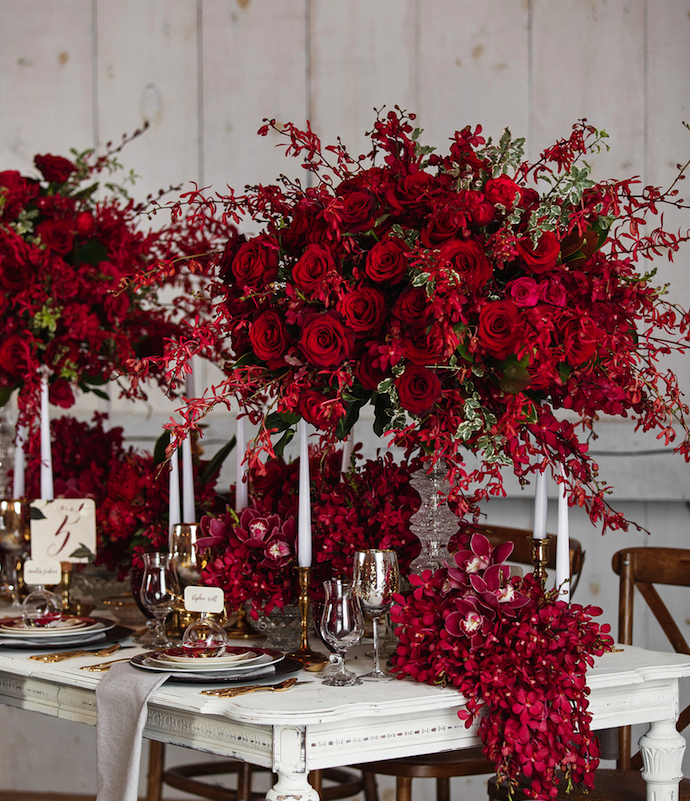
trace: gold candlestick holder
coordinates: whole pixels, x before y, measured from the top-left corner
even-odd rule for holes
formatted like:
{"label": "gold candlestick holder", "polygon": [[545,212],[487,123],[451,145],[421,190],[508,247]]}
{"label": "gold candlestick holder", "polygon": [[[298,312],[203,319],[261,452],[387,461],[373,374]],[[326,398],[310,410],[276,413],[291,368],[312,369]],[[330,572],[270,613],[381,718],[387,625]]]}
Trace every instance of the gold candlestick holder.
{"label": "gold candlestick holder", "polygon": [[310,604],[309,590],[311,567],[297,567],[298,573],[300,590],[299,599],[299,604],[301,616],[301,624],[300,645],[297,651],[287,654],[288,657],[301,663],[304,667],[324,662],[328,657],[324,654],[310,649],[308,642],[308,619]]}
{"label": "gold candlestick holder", "polygon": [[531,561],[534,567],[533,574],[535,579],[543,590],[545,589],[546,580],[547,576],[546,569],[549,559],[549,546],[551,537],[547,535],[543,538],[528,538],[531,545]]}
{"label": "gold candlestick holder", "polygon": [[226,634],[229,639],[242,639],[247,640],[251,639],[255,640],[264,639],[264,635],[253,630],[248,622],[247,613],[244,607],[238,607],[236,615],[236,621],[233,627],[225,627]]}

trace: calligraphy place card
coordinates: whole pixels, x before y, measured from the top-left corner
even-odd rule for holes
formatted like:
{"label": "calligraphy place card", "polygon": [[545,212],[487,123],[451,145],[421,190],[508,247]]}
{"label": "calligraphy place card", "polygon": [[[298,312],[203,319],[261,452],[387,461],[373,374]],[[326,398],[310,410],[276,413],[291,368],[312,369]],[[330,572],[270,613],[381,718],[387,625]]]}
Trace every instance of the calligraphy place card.
{"label": "calligraphy place card", "polygon": [[91,499],[60,498],[53,500],[39,499],[31,503],[31,556],[33,560],[42,561],[57,560],[61,562],[84,563],[93,561],[96,551],[96,515],[95,502]]}
{"label": "calligraphy place card", "polygon": [[28,586],[53,586],[59,584],[61,580],[61,564],[58,560],[40,561],[29,559],[25,561],[23,571],[24,583]]}
{"label": "calligraphy place card", "polygon": [[184,594],[184,602],[186,610],[190,612],[204,612],[210,614],[218,614],[224,612],[224,594],[222,589],[214,587],[200,586],[186,586]]}

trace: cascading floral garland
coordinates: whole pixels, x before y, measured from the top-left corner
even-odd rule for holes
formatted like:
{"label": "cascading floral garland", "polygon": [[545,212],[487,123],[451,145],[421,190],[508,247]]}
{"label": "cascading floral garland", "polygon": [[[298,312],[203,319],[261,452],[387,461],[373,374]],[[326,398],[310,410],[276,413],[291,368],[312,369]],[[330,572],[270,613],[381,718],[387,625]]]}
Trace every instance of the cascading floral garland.
{"label": "cascading floral garland", "polygon": [[[190,294],[190,272],[202,270],[202,263],[186,257],[212,250],[213,221],[180,217],[155,231],[143,232],[140,223],[147,204],[135,204],[121,187],[105,179],[100,200],[98,174],[112,175],[119,167],[116,155],[129,140],[126,136],[121,145],[96,158],[91,150],[75,156],[73,160],[48,154],[35,156],[36,177],[29,177],[12,170],[0,172],[0,407],[17,387],[20,423],[37,424],[41,375],[48,376],[51,402],[66,409],[74,403],[74,389],[102,394],[98,387],[127,370],[132,359],[162,354],[165,337],[180,337],[186,329],[184,320],[206,304],[202,296]],[[160,303],[154,288],[137,289],[122,282],[164,257],[168,265],[166,275],[159,274],[160,283],[177,285],[184,291],[166,307]],[[153,376],[162,380],[162,371],[153,371]]]}
{"label": "cascading floral garland", "polygon": [[422,682],[454,686],[468,701],[460,715],[468,727],[477,721],[485,757],[496,765],[498,777],[513,787],[526,777],[528,796],[536,798],[555,797],[561,779],[569,786],[580,782],[591,789],[599,755],[598,742],[589,729],[586,668],[613,644],[608,625],[596,624],[591,617],[600,615],[602,609],[559,601],[557,591],[544,592],[529,573],[524,579],[512,578],[505,562],[512,549],[512,542],[493,548],[484,535],[461,536],[461,546],[449,568],[409,577],[414,590],[407,597],[399,596],[390,614],[401,642],[392,658],[394,671]]}
{"label": "cascading floral garland", "polygon": [[[631,417],[642,430],[655,430],[670,443],[683,430],[677,450],[690,459],[685,406],[674,375],[659,366],[659,357],[687,346],[689,317],[636,269],[636,261],[664,252],[671,258],[688,233],[669,234],[661,224],[645,234],[643,225],[665,204],[686,208],[674,185],[666,193],[650,186],[636,192],[636,179],[593,182],[583,156],[604,146],[605,135],[583,121],[532,165],[523,160],[522,142],[506,132],[499,142],[485,141],[479,128],[455,132],[447,156],[420,145],[411,115],[396,110],[375,120],[370,154],[353,160],[341,144],[324,148],[312,131],[270,122],[259,133],[275,130],[287,139],[286,155],[301,158],[316,185],[287,180],[212,199],[193,192],[184,198],[204,219],[214,220],[220,203],[228,226],[248,217],[263,228],[253,237],[232,233],[217,264],[218,279],[212,287],[213,314],[196,325],[193,335],[170,344],[164,357],[139,364],[139,375],[165,367],[170,381],[180,378],[191,353],[219,355],[226,377],[204,397],[190,402],[176,431],[182,437],[217,403],[237,398],[260,428],[250,463],[260,464],[261,451],[279,452],[300,416],[317,427],[329,443],[346,436],[364,404],[374,404],[376,431],[412,452],[429,453],[448,462],[453,492],[463,514],[485,496],[503,493],[502,465],[510,465],[523,484],[534,471],[563,465],[571,503],[581,504],[605,528],[627,527],[627,521],[606,504],[606,491],[575,421],[588,433],[599,414]],[[479,467],[470,470],[463,459],[468,450],[480,455]],[[155,269],[140,280],[155,281]],[[271,437],[285,431],[278,445]]]}

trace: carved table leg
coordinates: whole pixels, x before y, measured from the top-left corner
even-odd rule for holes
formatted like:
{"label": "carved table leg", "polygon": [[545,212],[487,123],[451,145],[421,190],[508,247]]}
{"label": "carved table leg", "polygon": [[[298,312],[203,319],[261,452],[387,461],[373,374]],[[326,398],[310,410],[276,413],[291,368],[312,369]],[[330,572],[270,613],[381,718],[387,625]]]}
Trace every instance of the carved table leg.
{"label": "carved table leg", "polygon": [[649,729],[639,742],[643,760],[643,769],[642,774],[647,784],[647,801],[678,801],[678,784],[682,776],[682,760],[686,745],[685,739],[677,732],[674,720],[652,722]]}
{"label": "carved table leg", "polygon": [[309,785],[306,773],[278,773],[278,778],[276,783],[266,794],[267,801],[319,801],[319,794]]}

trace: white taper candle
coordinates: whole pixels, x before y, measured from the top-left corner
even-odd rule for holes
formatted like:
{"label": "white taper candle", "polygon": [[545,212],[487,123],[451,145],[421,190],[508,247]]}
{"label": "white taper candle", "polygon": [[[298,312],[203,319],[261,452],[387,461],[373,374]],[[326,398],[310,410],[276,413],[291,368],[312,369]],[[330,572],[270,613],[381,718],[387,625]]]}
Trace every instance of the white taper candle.
{"label": "white taper candle", "polygon": [[48,380],[46,376],[41,377],[41,453],[40,486],[41,498],[47,500],[54,500],[51,442],[50,431],[49,396]]}
{"label": "white taper candle", "polygon": [[545,471],[535,473],[535,491],[534,522],[533,537],[536,539],[544,539],[546,535],[547,505],[547,476]]}
{"label": "white taper candle", "polygon": [[302,418],[299,423],[300,451],[298,518],[298,567],[311,567],[312,557],[311,513],[310,482],[308,446],[306,424]]}
{"label": "white taper candle", "polygon": [[236,444],[236,498],[235,509],[238,515],[242,510],[248,506],[248,485],[245,480],[246,472],[246,468],[244,462],[247,444],[245,432],[245,422],[244,418],[238,417],[237,421]]}
{"label": "white taper candle", "polygon": [[173,527],[181,522],[180,499],[179,473],[178,456],[178,451],[175,447],[170,460],[169,485],[169,532]]}
{"label": "white taper candle", "polygon": [[191,432],[189,432],[187,437],[182,442],[182,475],[183,501],[182,506],[183,518],[182,523],[196,523],[195,499],[191,443]]}
{"label": "white taper candle", "polygon": [[[570,555],[569,532],[569,515],[567,491],[567,484],[562,482],[558,487],[558,517],[556,559],[556,588],[560,588],[559,599],[570,602]],[[561,476],[566,477],[564,468],[561,464],[560,469]]]}
{"label": "white taper candle", "polygon": [[25,459],[24,448],[25,428],[21,425],[17,430],[15,445],[14,460],[13,483],[13,498],[18,499],[23,497],[25,492]]}

